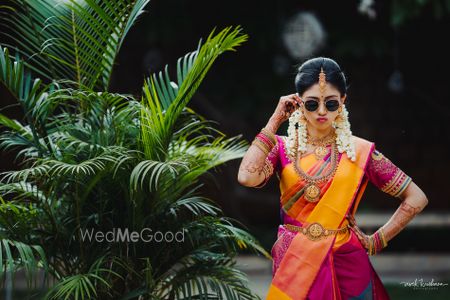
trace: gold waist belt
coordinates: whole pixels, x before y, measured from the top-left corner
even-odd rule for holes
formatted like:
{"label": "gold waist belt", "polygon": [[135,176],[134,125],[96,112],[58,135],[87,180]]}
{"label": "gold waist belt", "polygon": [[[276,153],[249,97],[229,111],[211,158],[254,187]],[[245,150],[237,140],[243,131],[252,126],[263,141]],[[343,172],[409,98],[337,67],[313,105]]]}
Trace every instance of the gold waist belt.
{"label": "gold waist belt", "polygon": [[349,229],[348,225],[344,227],[337,229],[326,229],[319,223],[315,222],[310,224],[306,227],[301,227],[290,224],[283,224],[283,226],[289,230],[299,232],[307,236],[309,239],[314,241],[337,233],[344,233],[349,230]]}

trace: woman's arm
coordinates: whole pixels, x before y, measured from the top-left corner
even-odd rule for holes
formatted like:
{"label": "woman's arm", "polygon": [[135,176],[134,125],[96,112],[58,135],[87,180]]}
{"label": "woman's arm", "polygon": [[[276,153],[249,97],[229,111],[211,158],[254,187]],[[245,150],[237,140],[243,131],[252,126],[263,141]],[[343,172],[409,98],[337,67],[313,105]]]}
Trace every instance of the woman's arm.
{"label": "woman's arm", "polygon": [[386,224],[381,227],[384,233],[387,242],[395,236],[419,213],[421,212],[428,203],[428,199],[422,190],[413,182],[411,182],[406,189],[400,196],[402,200],[401,204]]}
{"label": "woman's arm", "polygon": [[[238,182],[243,185],[249,187],[253,187],[257,186],[265,180],[265,175],[263,171],[264,165],[267,163],[266,158],[268,154],[263,151],[257,146],[255,144],[251,144],[244,156],[242,160],[239,168],[238,177]],[[269,131],[275,135],[276,132],[280,125],[280,120],[275,117],[272,117],[264,128]]]}
{"label": "woman's arm", "polygon": [[[352,216],[349,216],[349,221],[350,225],[365,248],[368,249],[372,247],[370,244],[376,236],[382,232],[387,243],[389,241],[404,229],[409,222],[419,213],[421,212],[428,203],[428,199],[422,190],[412,181],[411,181],[403,192],[399,197],[402,200],[400,205],[392,216],[383,226],[370,236],[365,234],[356,226],[356,222]],[[381,248],[375,249],[375,253],[382,249]]]}
{"label": "woman's arm", "polygon": [[[263,171],[265,164],[268,163],[265,158],[269,155],[252,143],[252,144],[248,149],[243,158],[240,165],[238,175],[238,182],[243,185],[249,187],[255,187],[262,183],[265,179],[265,175]],[[290,95],[281,97],[273,114],[265,127],[266,130],[275,135],[280,125],[289,118],[293,111],[299,107],[296,94],[292,94]]]}

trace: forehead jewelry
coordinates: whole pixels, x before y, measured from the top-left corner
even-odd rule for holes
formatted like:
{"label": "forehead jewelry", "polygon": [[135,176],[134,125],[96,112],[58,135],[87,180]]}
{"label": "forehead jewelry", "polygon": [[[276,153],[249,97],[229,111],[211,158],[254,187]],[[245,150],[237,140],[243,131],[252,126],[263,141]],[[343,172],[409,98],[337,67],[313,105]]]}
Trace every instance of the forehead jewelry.
{"label": "forehead jewelry", "polygon": [[326,86],[326,74],[324,72],[322,66],[321,68],[321,72],[319,74],[319,86],[320,92],[323,98],[325,92]]}

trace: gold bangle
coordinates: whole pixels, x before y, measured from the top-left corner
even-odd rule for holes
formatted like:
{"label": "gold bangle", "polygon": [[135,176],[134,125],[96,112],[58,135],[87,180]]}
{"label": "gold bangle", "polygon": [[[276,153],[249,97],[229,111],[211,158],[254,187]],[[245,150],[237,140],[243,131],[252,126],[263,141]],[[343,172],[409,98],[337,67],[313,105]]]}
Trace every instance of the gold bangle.
{"label": "gold bangle", "polygon": [[262,142],[267,145],[269,149],[273,148],[275,145],[276,144],[272,142],[267,136],[262,133],[260,133],[254,138]]}
{"label": "gold bangle", "polygon": [[251,144],[256,146],[264,152],[267,157],[268,153],[269,155],[270,149],[266,148],[269,147],[263,142],[258,139],[256,139],[252,142],[253,143]]}
{"label": "gold bangle", "polygon": [[261,146],[259,147],[265,149],[264,152],[267,152],[267,154],[270,152],[271,148],[265,143],[259,139],[257,138],[255,138],[254,143]]}
{"label": "gold bangle", "polygon": [[263,134],[272,141],[273,144],[276,144],[277,141],[274,133],[270,132],[268,129],[264,128],[262,128],[261,131],[262,135]]}
{"label": "gold bangle", "polygon": [[371,257],[373,254],[373,240],[371,236],[369,236],[369,246],[368,253]]}
{"label": "gold bangle", "polygon": [[258,137],[254,138],[263,145],[265,146],[265,147],[268,151],[269,153],[275,145],[276,144],[272,144],[272,142],[270,145],[266,142],[260,138]]}

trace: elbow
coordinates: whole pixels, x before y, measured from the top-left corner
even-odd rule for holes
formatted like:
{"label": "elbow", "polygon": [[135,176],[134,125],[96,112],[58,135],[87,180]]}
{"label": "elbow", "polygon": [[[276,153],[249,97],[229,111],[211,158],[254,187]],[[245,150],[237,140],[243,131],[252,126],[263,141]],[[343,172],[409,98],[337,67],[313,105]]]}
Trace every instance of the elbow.
{"label": "elbow", "polygon": [[422,194],[420,198],[419,197],[419,202],[420,212],[424,210],[424,209],[428,204],[428,199],[424,193],[422,191]]}
{"label": "elbow", "polygon": [[422,208],[422,209],[426,207],[427,206],[429,202],[427,197],[424,192],[420,189],[419,188],[420,192],[420,201],[422,205],[421,204]]}
{"label": "elbow", "polygon": [[424,193],[423,196],[423,204],[424,202],[423,207],[426,207],[427,206],[429,202],[428,199]]}
{"label": "elbow", "polygon": [[242,185],[248,187],[250,186],[250,181],[248,177],[249,176],[246,176],[240,172],[239,171],[237,178],[238,182]]}
{"label": "elbow", "polygon": [[246,187],[258,187],[258,184],[255,184],[255,178],[246,174],[238,174],[238,178],[237,179],[240,184]]}

